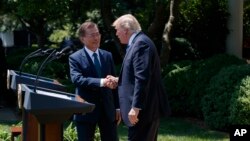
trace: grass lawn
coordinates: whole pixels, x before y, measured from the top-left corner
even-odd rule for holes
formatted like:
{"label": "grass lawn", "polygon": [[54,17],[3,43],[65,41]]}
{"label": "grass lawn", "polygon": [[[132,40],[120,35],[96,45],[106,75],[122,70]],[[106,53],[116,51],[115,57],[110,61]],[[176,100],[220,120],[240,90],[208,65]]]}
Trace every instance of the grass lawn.
{"label": "grass lawn", "polygon": [[[160,125],[158,137],[158,141],[229,141],[229,134],[227,133],[209,130],[208,128],[203,125],[203,123],[193,120],[184,119],[176,118],[168,118],[166,119],[162,119]],[[119,131],[120,141],[127,141],[126,134],[127,136],[127,129],[122,123],[119,127]]]}
{"label": "grass lawn", "polygon": [[[229,141],[229,134],[224,132],[214,131],[209,129],[201,122],[191,119],[174,118],[170,118],[162,119],[160,125],[158,137],[158,141]],[[123,125],[125,124],[120,124],[119,127],[119,135],[120,141],[127,141],[127,130],[126,126]],[[1,132],[2,131],[9,132],[9,127],[14,124],[16,124],[19,122],[4,122],[0,121],[0,134]],[[1,139],[0,137],[0,141],[2,141]]]}

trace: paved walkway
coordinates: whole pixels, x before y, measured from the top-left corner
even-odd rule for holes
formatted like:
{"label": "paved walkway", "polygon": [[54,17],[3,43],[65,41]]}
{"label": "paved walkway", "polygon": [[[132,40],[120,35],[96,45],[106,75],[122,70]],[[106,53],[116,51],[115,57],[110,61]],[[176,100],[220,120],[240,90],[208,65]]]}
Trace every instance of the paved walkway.
{"label": "paved walkway", "polygon": [[19,115],[16,108],[8,107],[0,107],[0,123],[2,122],[6,122],[11,121],[9,122],[14,121],[20,121],[21,119],[21,115]]}

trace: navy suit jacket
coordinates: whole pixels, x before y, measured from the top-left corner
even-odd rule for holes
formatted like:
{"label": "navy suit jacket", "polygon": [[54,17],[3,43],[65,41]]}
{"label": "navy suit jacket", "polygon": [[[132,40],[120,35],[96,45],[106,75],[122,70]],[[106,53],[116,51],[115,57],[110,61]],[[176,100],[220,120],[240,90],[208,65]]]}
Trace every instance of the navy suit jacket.
{"label": "navy suit jacket", "polygon": [[144,33],[140,32],[136,36],[132,42],[132,43],[128,49],[123,61],[119,78],[118,85],[118,91],[120,103],[120,107],[123,120],[127,126],[132,126],[128,119],[128,113],[132,107],[141,108],[139,115],[139,120],[147,121],[151,121],[162,116],[166,116],[170,114],[170,109],[168,105],[168,101],[163,85],[161,77],[161,73],[160,62],[157,50],[154,44]]}
{"label": "navy suit jacket", "polygon": [[[91,112],[84,115],[78,114],[75,115],[74,119],[78,121],[97,122],[98,118],[105,116],[111,121],[115,121],[115,109],[119,107],[118,97],[117,92],[105,87],[100,87],[100,80],[94,66],[93,62],[90,57],[87,53],[85,49],[81,49],[69,56],[69,61],[71,81],[75,84],[76,88],[74,92],[88,102],[95,104],[95,109]],[[101,49],[99,49],[99,52],[101,64],[102,78],[104,78],[108,75],[115,75],[115,71],[113,59],[111,53]],[[101,109],[105,111],[103,116]]]}

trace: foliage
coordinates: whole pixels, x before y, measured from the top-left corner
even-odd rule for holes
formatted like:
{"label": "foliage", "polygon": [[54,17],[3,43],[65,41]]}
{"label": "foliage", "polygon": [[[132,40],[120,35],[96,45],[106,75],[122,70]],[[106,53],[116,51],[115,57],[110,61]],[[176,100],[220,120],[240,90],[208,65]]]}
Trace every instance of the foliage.
{"label": "foliage", "polygon": [[10,133],[9,133],[5,131],[0,130],[0,140],[9,141],[10,139],[11,138]]}
{"label": "foliage", "polygon": [[163,74],[165,74],[164,79],[166,89],[170,103],[171,110],[173,115],[177,116],[178,115],[187,116],[189,112],[189,108],[185,108],[189,105],[189,101],[185,100],[188,96],[188,92],[187,90],[192,87],[193,82],[192,81],[190,78],[192,74],[192,62],[190,61],[180,61],[182,62],[172,64],[167,66],[164,71]]}
{"label": "foliage", "polygon": [[16,29],[20,29],[21,27],[20,23],[13,15],[9,14],[2,14],[4,15],[0,15],[0,32],[14,31]]}
{"label": "foliage", "polygon": [[194,80],[192,84],[193,85],[192,89],[188,89],[189,95],[190,104],[189,106],[193,115],[195,115],[200,118],[203,117],[202,115],[201,108],[202,110],[201,101],[202,97],[205,95],[205,91],[204,91],[208,86],[209,82],[213,76],[214,76],[222,69],[229,66],[234,65],[238,65],[245,64],[247,63],[243,60],[236,57],[232,55],[224,54],[219,54],[212,57],[202,60],[198,61],[196,66],[193,71],[195,74],[195,76],[189,78]]}
{"label": "foliage", "polygon": [[243,37],[249,37],[250,35],[250,1],[246,1],[246,0],[244,2],[244,9],[243,13],[244,11],[243,16]]}
{"label": "foliage", "polygon": [[[21,126],[22,125],[22,121],[17,123],[16,122],[12,123],[13,122],[5,122],[7,123],[3,122],[7,125],[9,125],[7,126],[2,126],[0,122],[0,141],[11,141],[11,133],[9,131],[9,126],[15,126]],[[16,141],[21,141],[20,136],[19,136],[15,138],[18,140]]]}
{"label": "foliage", "polygon": [[77,133],[76,128],[73,124],[73,122],[70,122],[70,123],[64,131],[63,138],[64,136],[64,141],[77,141],[78,140],[77,137]]}
{"label": "foliage", "polygon": [[208,86],[210,79],[214,76],[223,68],[228,66],[235,65],[246,64],[246,62],[234,56],[225,54],[220,54],[207,59],[196,61],[181,61],[167,65],[162,73],[166,87],[169,97],[171,107],[173,115],[190,116],[203,119],[202,109],[201,102],[202,97],[205,95],[205,90]]}
{"label": "foliage", "polygon": [[74,37],[75,35],[75,34],[71,32],[72,28],[72,25],[68,24],[66,25],[65,26],[64,24],[63,29],[59,29],[53,30],[52,34],[49,36],[49,40],[54,43],[60,44],[63,40],[70,37]]}
{"label": "foliage", "polygon": [[[49,36],[51,42],[60,42],[64,37],[69,35],[72,36],[80,24],[86,20],[90,19],[97,23],[105,34],[111,34],[104,27],[102,18],[100,14],[101,5],[100,1],[94,0],[68,0],[64,1],[58,0],[4,0],[4,10],[6,11],[1,13],[10,13],[16,17],[10,19],[18,19],[23,22],[26,27],[32,29],[33,33],[39,33],[38,37],[45,36],[46,40]],[[212,55],[215,53],[220,53],[225,51],[225,39],[228,33],[227,26],[227,20],[229,15],[227,9],[227,0],[212,0],[208,1],[196,0],[189,0],[187,1],[180,1],[179,9],[174,9],[180,13],[175,17],[174,30],[174,37],[183,38],[187,39],[191,44],[194,49],[200,52],[201,57],[207,57]],[[169,9],[170,0],[162,0],[158,1],[148,0],[145,1],[141,0],[132,1],[116,0],[111,3],[111,10],[115,18],[126,13],[130,13],[134,14],[140,22],[144,31],[146,31],[153,21],[158,3],[162,3],[166,9]],[[6,30],[6,27],[12,24],[2,24],[2,30]],[[167,20],[169,13],[165,13],[166,15],[164,21]],[[70,29],[66,29],[64,28],[70,24]],[[39,44],[44,40],[47,41],[41,37]],[[156,44],[160,44],[159,40]],[[248,21],[246,20],[246,26]]]}
{"label": "foliage", "polygon": [[[76,141],[78,140],[77,135],[77,131],[75,125],[74,126],[73,122],[70,122],[69,124],[64,131],[64,136],[63,134],[64,138],[64,141]],[[101,140],[100,135],[99,128],[97,127],[95,131],[94,141],[99,141]]]}
{"label": "foliage", "polygon": [[199,59],[199,53],[193,48],[191,44],[187,39],[183,38],[174,38],[171,42],[172,45],[171,46],[169,62],[184,60],[192,60]]}
{"label": "foliage", "polygon": [[227,8],[227,0],[211,0],[207,1],[201,0],[189,0],[187,1],[181,1],[179,8],[179,16],[178,16],[175,24],[174,37],[184,37],[188,39],[191,43],[194,48],[199,51],[202,58],[210,57],[211,55],[219,53],[225,53],[225,43],[227,36],[229,32],[227,28],[227,22],[229,15]]}
{"label": "foliage", "polygon": [[232,101],[233,94],[236,88],[239,84],[243,78],[244,78],[248,75],[250,75],[250,66],[248,65],[240,65],[238,66],[234,65],[222,69],[219,73],[213,77],[212,77],[208,86],[207,85],[206,94],[202,100],[202,110],[204,115],[205,121],[210,127],[215,129],[226,130],[232,123],[229,118],[230,118],[230,105],[235,102]]}
{"label": "foliage", "polygon": [[235,89],[232,93],[231,103],[230,106],[230,115],[229,120],[231,124],[244,125],[249,125],[250,123],[250,86],[250,77],[248,76],[246,76],[236,87],[235,85]]}
{"label": "foliage", "polygon": [[[65,1],[57,0],[20,0],[8,0],[7,5],[5,6],[9,6],[9,10],[10,10],[22,18],[24,18],[28,20],[31,20],[32,18],[36,19],[37,17],[44,18],[48,21],[55,19],[65,18],[65,13],[67,13],[69,9],[69,4],[70,0],[63,0]],[[57,8],[52,8],[55,7]]]}

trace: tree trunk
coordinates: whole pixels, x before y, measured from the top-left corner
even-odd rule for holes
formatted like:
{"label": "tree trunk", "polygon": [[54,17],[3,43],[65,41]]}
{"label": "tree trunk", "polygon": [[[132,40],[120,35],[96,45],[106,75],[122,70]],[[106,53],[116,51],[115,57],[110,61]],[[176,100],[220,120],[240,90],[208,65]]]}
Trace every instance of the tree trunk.
{"label": "tree trunk", "polygon": [[43,32],[41,33],[36,33],[36,37],[38,46],[38,48],[44,49],[45,47],[46,38]]}
{"label": "tree trunk", "polygon": [[156,4],[155,12],[154,16],[154,20],[153,21],[150,25],[148,29],[148,33],[149,37],[153,40],[158,50],[158,53],[161,54],[162,42],[162,36],[164,27],[167,20],[167,15],[162,13],[167,13],[166,9],[166,5],[163,3],[158,1]]}
{"label": "tree trunk", "polygon": [[170,13],[168,21],[165,26],[163,33],[162,42],[162,49],[160,57],[161,61],[161,65],[164,66],[168,63],[171,47],[171,31],[173,30],[173,26],[175,17],[174,17],[176,14],[178,9],[177,8],[178,4],[176,4],[180,1],[176,0],[171,0],[170,5]]}

